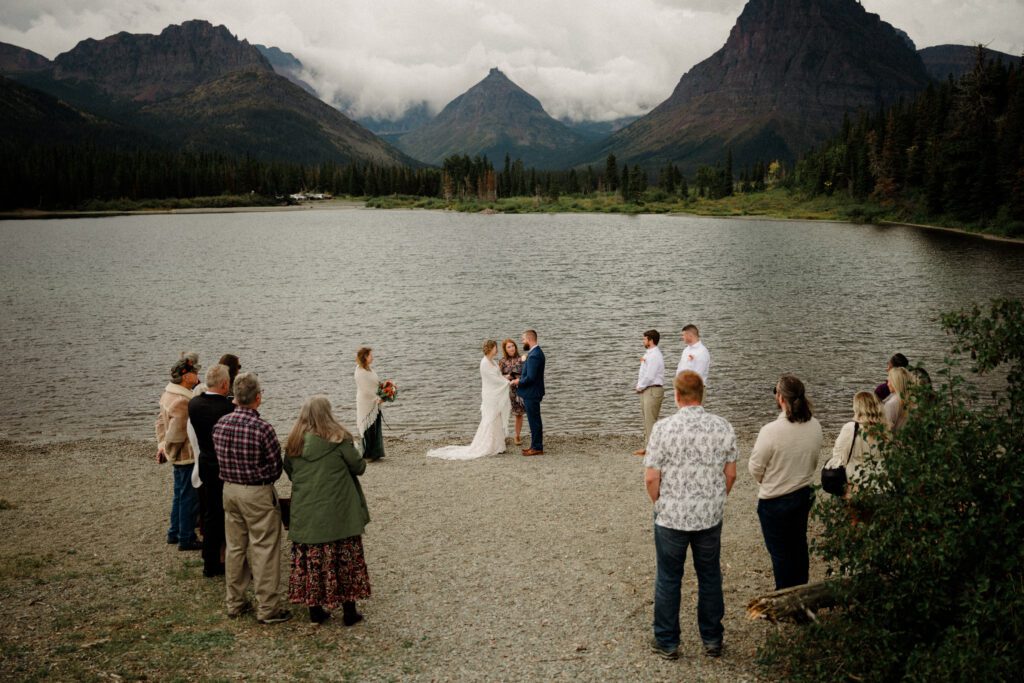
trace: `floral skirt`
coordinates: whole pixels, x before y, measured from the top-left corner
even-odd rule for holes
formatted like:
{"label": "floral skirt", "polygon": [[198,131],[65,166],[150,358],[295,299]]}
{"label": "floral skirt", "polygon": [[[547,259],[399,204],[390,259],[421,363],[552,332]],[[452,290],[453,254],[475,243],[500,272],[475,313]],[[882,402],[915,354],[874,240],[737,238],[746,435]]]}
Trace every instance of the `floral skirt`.
{"label": "floral skirt", "polygon": [[291,603],[309,606],[321,606],[328,609],[334,609],[344,602],[370,598],[371,588],[360,535],[338,541],[321,544],[308,544],[292,543],[291,568],[289,580],[289,599]]}
{"label": "floral skirt", "polygon": [[525,406],[522,398],[518,394],[516,389],[513,386],[510,390],[510,397],[512,409],[512,414],[516,416],[525,415]]}

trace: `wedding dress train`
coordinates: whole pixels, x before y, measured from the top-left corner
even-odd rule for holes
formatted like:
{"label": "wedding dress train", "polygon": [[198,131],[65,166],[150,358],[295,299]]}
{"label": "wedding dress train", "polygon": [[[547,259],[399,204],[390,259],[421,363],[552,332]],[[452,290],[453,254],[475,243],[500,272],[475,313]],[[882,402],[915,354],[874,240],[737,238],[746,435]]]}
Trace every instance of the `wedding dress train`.
{"label": "wedding dress train", "polygon": [[448,446],[428,451],[426,456],[452,460],[467,460],[496,454],[504,452],[511,406],[508,381],[502,376],[498,367],[494,362],[485,356],[480,362],[481,388],[481,421],[470,446]]}

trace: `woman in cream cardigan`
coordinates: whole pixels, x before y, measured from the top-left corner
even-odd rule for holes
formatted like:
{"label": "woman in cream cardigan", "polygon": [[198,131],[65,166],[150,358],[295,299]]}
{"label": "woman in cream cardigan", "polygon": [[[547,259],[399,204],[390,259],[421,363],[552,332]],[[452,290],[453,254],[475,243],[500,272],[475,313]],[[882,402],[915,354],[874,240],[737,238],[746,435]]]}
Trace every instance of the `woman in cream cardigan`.
{"label": "woman in cream cardigan", "polygon": [[825,466],[829,468],[845,467],[848,482],[847,497],[858,471],[863,467],[870,457],[876,461],[879,457],[878,439],[889,431],[889,424],[884,412],[882,403],[873,392],[862,391],[855,395],[853,401],[853,421],[847,422],[841,429],[836,439],[830,460]]}
{"label": "woman in cream cardigan", "polygon": [[814,416],[803,383],[794,375],[782,375],[773,391],[776,402],[781,412],[776,420],[762,427],[753,448],[748,465],[750,473],[760,483],[757,509],[766,547],[771,557],[776,590],[807,583],[809,570],[807,535],[808,516],[814,500],[811,485],[815,476],[823,438],[821,425]]}
{"label": "woman in cream cardigan", "polygon": [[356,427],[363,446],[363,457],[373,462],[384,457],[381,409],[382,400],[376,394],[381,381],[371,367],[373,360],[372,348],[360,347],[356,354],[356,367],[354,373],[356,388]]}

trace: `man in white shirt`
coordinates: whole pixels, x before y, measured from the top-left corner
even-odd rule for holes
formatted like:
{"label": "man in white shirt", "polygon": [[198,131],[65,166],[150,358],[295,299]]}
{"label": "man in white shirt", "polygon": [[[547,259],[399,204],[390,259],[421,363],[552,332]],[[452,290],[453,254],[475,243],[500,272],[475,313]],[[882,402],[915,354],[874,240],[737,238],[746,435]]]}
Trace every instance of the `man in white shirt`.
{"label": "man in white shirt", "polygon": [[691,370],[700,375],[705,385],[707,384],[711,359],[709,351],[701,341],[698,328],[694,325],[688,324],[682,330],[682,341],[687,344],[682,354],[676,370],[676,375],[685,370]]}
{"label": "man in white shirt", "polygon": [[646,445],[649,439],[653,426],[658,419],[663,401],[664,395],[664,375],[665,367],[663,355],[658,346],[660,339],[660,333],[654,329],[644,332],[643,344],[646,351],[640,365],[636,391],[640,396],[642,413],[644,421],[644,447],[634,452],[635,456],[644,456],[646,452]]}

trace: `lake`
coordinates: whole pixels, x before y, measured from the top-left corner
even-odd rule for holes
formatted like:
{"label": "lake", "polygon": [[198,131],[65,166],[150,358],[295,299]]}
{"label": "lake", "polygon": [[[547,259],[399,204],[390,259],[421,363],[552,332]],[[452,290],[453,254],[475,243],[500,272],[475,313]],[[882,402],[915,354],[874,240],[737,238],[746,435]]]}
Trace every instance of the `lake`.
{"label": "lake", "polygon": [[678,331],[687,323],[697,324],[712,355],[707,406],[747,431],[776,416],[771,390],[779,374],[792,371],[804,380],[818,416],[831,429],[850,418],[852,394],[884,380],[887,357],[898,350],[935,371],[949,345],[936,320],[937,314],[1000,296],[1024,296],[1024,246],[910,228],[812,222],[589,214],[493,215],[344,208],[260,213],[188,214],[0,222],[1,340],[5,392],[0,399],[0,436],[38,440],[108,436],[152,438],[158,400],[171,366],[183,351],[196,350],[205,369],[227,351],[240,356],[244,370],[258,372],[265,387],[263,414],[285,435],[306,396],[328,393],[345,425],[354,424],[354,351],[361,345],[373,346],[378,375],[397,381],[400,399],[385,410],[388,436],[470,438],[478,420],[480,345],[485,338],[519,338],[523,328],[537,328],[547,359],[547,393],[542,407],[547,433],[642,433],[639,399],[633,392],[645,329],[659,329],[667,367],[674,370],[683,347]]}

